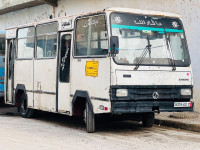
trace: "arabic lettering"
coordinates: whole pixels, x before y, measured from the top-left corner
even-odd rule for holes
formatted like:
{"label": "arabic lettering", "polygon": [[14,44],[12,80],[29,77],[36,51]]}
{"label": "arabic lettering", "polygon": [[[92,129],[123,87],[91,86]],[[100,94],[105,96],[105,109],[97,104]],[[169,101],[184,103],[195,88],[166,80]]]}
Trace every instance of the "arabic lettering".
{"label": "arabic lettering", "polygon": [[134,23],[138,25],[146,25],[146,22],[143,20],[134,20]]}
{"label": "arabic lettering", "polygon": [[69,47],[67,47],[65,53],[66,54],[62,57],[61,62],[61,66],[62,72],[64,70],[65,66],[65,62],[69,51]]}
{"label": "arabic lettering", "polygon": [[88,19],[85,23],[83,27],[86,27],[84,28],[91,26],[91,25],[95,25],[96,27],[97,23],[98,25],[99,19],[95,19],[89,18],[91,19]]}
{"label": "arabic lettering", "polygon": [[154,21],[153,19],[146,21],[142,19],[138,19],[138,17],[135,21],[134,19],[134,23],[138,25],[142,25],[153,26],[162,26],[162,23],[160,22]]}
{"label": "arabic lettering", "polygon": [[67,20],[62,20],[61,25],[63,29],[66,28],[71,28],[72,24],[72,20],[70,19],[65,19]]}
{"label": "arabic lettering", "polygon": [[160,22],[155,21],[156,25],[158,26],[162,26],[162,23]]}
{"label": "arabic lettering", "polygon": [[147,25],[150,25],[155,26],[156,24],[152,19],[148,21],[147,20]]}

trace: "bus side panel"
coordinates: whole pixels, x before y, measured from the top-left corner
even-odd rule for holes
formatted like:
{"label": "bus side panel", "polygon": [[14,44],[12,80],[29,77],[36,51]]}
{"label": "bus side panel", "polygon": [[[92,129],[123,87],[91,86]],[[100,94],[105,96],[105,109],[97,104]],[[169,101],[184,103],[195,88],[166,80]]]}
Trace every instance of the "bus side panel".
{"label": "bus side panel", "polygon": [[34,100],[34,107],[35,109],[39,109],[47,111],[56,111],[56,77],[57,59],[55,58],[51,59],[39,59],[34,61]]}
{"label": "bus side panel", "polygon": [[[106,57],[108,58],[84,58],[77,60],[79,59],[72,59],[71,86],[71,94],[75,94],[76,90],[87,91],[89,95],[89,96],[93,106],[93,109],[94,113],[105,113],[110,112],[110,103],[109,99],[110,99],[109,95],[110,81],[110,58]],[[98,66],[91,66],[92,61],[93,62]],[[101,106],[107,107],[107,110],[103,110]]]}
{"label": "bus side panel", "polygon": [[33,107],[33,60],[15,60],[14,69],[14,88],[18,87],[17,86],[17,84],[23,84],[25,86],[26,92],[28,95],[28,105],[29,107]]}
{"label": "bus side panel", "polygon": [[56,107],[55,107],[56,105],[56,100],[55,102],[56,98],[56,96],[55,95],[47,94],[38,93],[34,93],[34,108],[40,110],[52,112],[55,112],[56,111]]}

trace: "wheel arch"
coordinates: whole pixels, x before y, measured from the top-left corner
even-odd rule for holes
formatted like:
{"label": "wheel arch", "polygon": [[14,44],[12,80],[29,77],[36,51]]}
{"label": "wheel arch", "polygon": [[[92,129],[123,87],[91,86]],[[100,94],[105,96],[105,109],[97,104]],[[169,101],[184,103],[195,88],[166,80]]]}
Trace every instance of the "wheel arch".
{"label": "wheel arch", "polygon": [[86,101],[87,101],[89,105],[93,112],[93,106],[90,99],[88,92],[86,91],[77,90],[74,95],[72,101],[72,115],[74,116],[78,116],[82,115],[83,112],[85,108]]}
{"label": "wheel arch", "polygon": [[24,94],[25,94],[26,98],[27,96],[26,89],[24,84],[17,84],[15,91],[15,105],[18,106],[19,106],[20,100],[21,95]]}

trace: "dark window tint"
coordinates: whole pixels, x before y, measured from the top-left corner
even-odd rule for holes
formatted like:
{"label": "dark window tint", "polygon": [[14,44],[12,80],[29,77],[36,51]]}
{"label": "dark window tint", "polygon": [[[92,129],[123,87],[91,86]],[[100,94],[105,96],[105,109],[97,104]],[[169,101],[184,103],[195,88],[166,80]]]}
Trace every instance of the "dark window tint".
{"label": "dark window tint", "polygon": [[61,38],[61,48],[60,63],[60,81],[63,82],[69,82],[70,66],[70,57],[71,41],[71,35],[69,34],[65,35],[64,34]]}
{"label": "dark window tint", "polygon": [[5,36],[4,31],[2,34],[0,30],[0,56],[5,56]]}
{"label": "dark window tint", "polygon": [[9,79],[11,79],[12,73],[12,68],[13,64],[12,66],[12,61],[13,53],[12,55],[13,51],[13,44],[11,40],[9,43],[9,59],[8,57],[9,63],[8,62],[9,66],[9,70],[8,68],[9,72]]}

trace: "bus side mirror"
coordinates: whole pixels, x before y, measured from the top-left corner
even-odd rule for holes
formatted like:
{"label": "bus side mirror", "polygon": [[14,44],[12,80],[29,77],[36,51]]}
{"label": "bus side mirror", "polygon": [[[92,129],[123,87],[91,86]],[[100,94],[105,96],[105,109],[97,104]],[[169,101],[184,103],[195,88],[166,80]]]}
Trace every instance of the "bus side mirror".
{"label": "bus side mirror", "polygon": [[119,41],[118,36],[111,36],[110,39],[110,50],[111,54],[118,54],[119,52]]}

